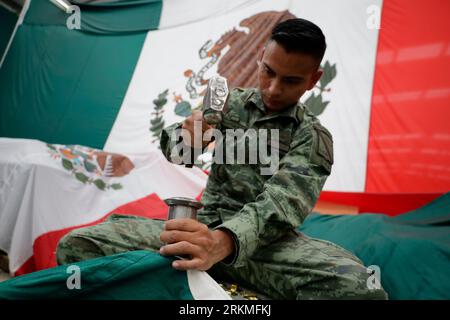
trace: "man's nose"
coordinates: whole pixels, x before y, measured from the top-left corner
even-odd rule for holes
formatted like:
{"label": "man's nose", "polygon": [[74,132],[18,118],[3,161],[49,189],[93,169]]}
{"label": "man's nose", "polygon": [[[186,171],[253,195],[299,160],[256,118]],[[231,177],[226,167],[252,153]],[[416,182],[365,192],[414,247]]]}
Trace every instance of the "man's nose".
{"label": "man's nose", "polygon": [[280,81],[276,79],[273,79],[270,84],[269,89],[269,95],[272,97],[276,97],[281,95],[282,93],[282,89]]}

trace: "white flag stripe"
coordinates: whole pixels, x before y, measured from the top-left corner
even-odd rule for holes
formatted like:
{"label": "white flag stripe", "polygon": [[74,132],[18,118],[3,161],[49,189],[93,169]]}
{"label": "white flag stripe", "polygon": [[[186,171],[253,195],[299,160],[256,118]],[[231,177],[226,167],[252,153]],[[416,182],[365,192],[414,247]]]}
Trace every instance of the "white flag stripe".
{"label": "white flag stripe", "polygon": [[218,16],[234,11],[239,10],[256,2],[261,2],[261,0],[230,0],[226,1],[220,0],[210,0],[206,2],[203,0],[164,0],[159,26],[159,30],[181,26]]}
{"label": "white flag stripe", "polygon": [[[368,139],[372,88],[378,35],[378,30],[369,28],[367,21],[371,16],[367,13],[369,6],[377,6],[381,9],[382,1],[356,0],[339,1],[327,0],[318,2],[313,0],[289,1],[259,1],[243,2],[238,10],[225,11],[240,2],[213,8],[214,2],[205,1],[198,5],[199,1],[193,1],[201,8],[198,15],[189,20],[179,20],[179,8],[174,4],[164,6],[162,21],[165,26],[176,25],[181,26],[149,32],[144,45],[136,68],[122,106],[104,149],[117,152],[146,152],[157,148],[149,129],[151,114],[154,110],[153,100],[157,98],[159,94],[168,89],[168,102],[164,109],[165,126],[184,119],[174,113],[175,104],[174,100],[177,95],[190,102],[194,108],[202,99],[191,99],[185,88],[188,79],[185,74],[186,69],[197,72],[208,63],[209,59],[200,59],[199,50],[209,39],[214,43],[219,40],[224,33],[238,27],[243,20],[262,12],[287,10],[298,17],[309,19],[319,25],[326,35],[328,47],[324,60],[336,66],[337,74],[327,87],[328,91],[322,93],[323,99],[330,102],[323,113],[319,117],[324,125],[332,132],[334,139],[335,162],[332,173],[325,186],[325,190],[352,192],[363,192],[365,185]],[[217,62],[204,73],[204,80],[217,72]],[[204,18],[208,7],[212,17]],[[306,93],[302,101],[306,100],[310,94]],[[222,56],[229,50],[225,47]],[[221,12],[227,13],[215,15]]]}

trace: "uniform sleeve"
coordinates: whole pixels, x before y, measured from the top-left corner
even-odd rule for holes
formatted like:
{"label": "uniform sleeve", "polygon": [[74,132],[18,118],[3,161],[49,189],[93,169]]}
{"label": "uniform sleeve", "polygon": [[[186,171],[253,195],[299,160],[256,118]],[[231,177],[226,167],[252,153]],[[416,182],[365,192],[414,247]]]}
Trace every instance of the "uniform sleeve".
{"label": "uniform sleeve", "polygon": [[177,135],[177,130],[181,129],[182,125],[183,124],[179,122],[171,125],[163,129],[161,133],[160,144],[161,150],[164,155],[168,161],[172,162],[172,155],[171,157],[172,150],[178,146],[182,139],[182,138],[178,133]]}
{"label": "uniform sleeve", "polygon": [[242,266],[248,258],[250,258],[258,247],[269,243],[281,237],[291,230],[297,228],[311,211],[316,202],[326,180],[330,173],[333,162],[333,144],[331,134],[317,122],[301,129],[297,136],[294,136],[289,150],[279,163],[279,170],[264,184],[263,192],[258,195],[254,202],[246,204],[235,217],[220,225],[215,229],[225,229],[231,233],[235,244],[235,254],[225,260],[227,264],[233,264],[237,267]]}

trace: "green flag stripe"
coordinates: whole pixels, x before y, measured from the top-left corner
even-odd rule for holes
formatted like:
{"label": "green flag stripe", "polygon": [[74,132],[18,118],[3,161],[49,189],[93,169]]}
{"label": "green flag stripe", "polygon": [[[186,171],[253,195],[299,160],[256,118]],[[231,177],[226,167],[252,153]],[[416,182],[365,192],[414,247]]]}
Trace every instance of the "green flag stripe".
{"label": "green flag stripe", "polygon": [[13,13],[0,6],[0,60],[3,55],[5,49],[6,49],[7,45],[16,23],[18,17]]}
{"label": "green flag stripe", "polygon": [[[140,32],[156,29],[158,26],[162,8],[162,0],[136,0],[132,1],[89,3],[83,4],[82,1],[72,1],[72,4],[78,6],[80,10],[81,28],[82,32],[89,32],[101,34],[112,34]],[[26,16],[25,23],[31,25],[53,25],[66,26],[66,21],[72,15],[65,13],[47,0],[34,0],[32,6]],[[35,10],[38,6],[40,10]]]}
{"label": "green flag stripe", "polygon": [[[143,32],[114,35],[103,35],[70,30],[64,26],[27,24],[27,17],[24,24],[18,30],[0,72],[0,135],[5,137],[38,139],[49,143],[72,144],[79,144],[97,148],[103,148],[121,105],[130,81],[147,33]],[[43,7],[57,14],[60,10],[45,1],[32,1],[27,16],[37,16]],[[155,10],[152,28],[157,29],[161,12],[161,5]]]}
{"label": "green flag stripe", "polygon": [[160,256],[159,254],[141,250],[133,251],[56,267],[13,278],[0,284],[0,300],[5,299],[104,299],[112,300],[119,299],[140,299],[163,300],[171,299],[188,300],[194,300],[190,290],[186,273],[175,270],[170,266],[173,259]]}

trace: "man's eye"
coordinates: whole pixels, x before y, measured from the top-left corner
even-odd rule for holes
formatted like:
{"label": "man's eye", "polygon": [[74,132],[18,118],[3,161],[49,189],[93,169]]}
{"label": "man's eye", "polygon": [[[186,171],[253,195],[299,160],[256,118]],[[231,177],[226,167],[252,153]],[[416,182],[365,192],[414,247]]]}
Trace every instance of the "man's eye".
{"label": "man's eye", "polygon": [[285,79],[285,82],[289,84],[300,84],[302,81],[303,80],[297,79]]}
{"label": "man's eye", "polygon": [[269,75],[274,75],[275,73],[271,70],[265,66],[264,67],[264,71]]}

